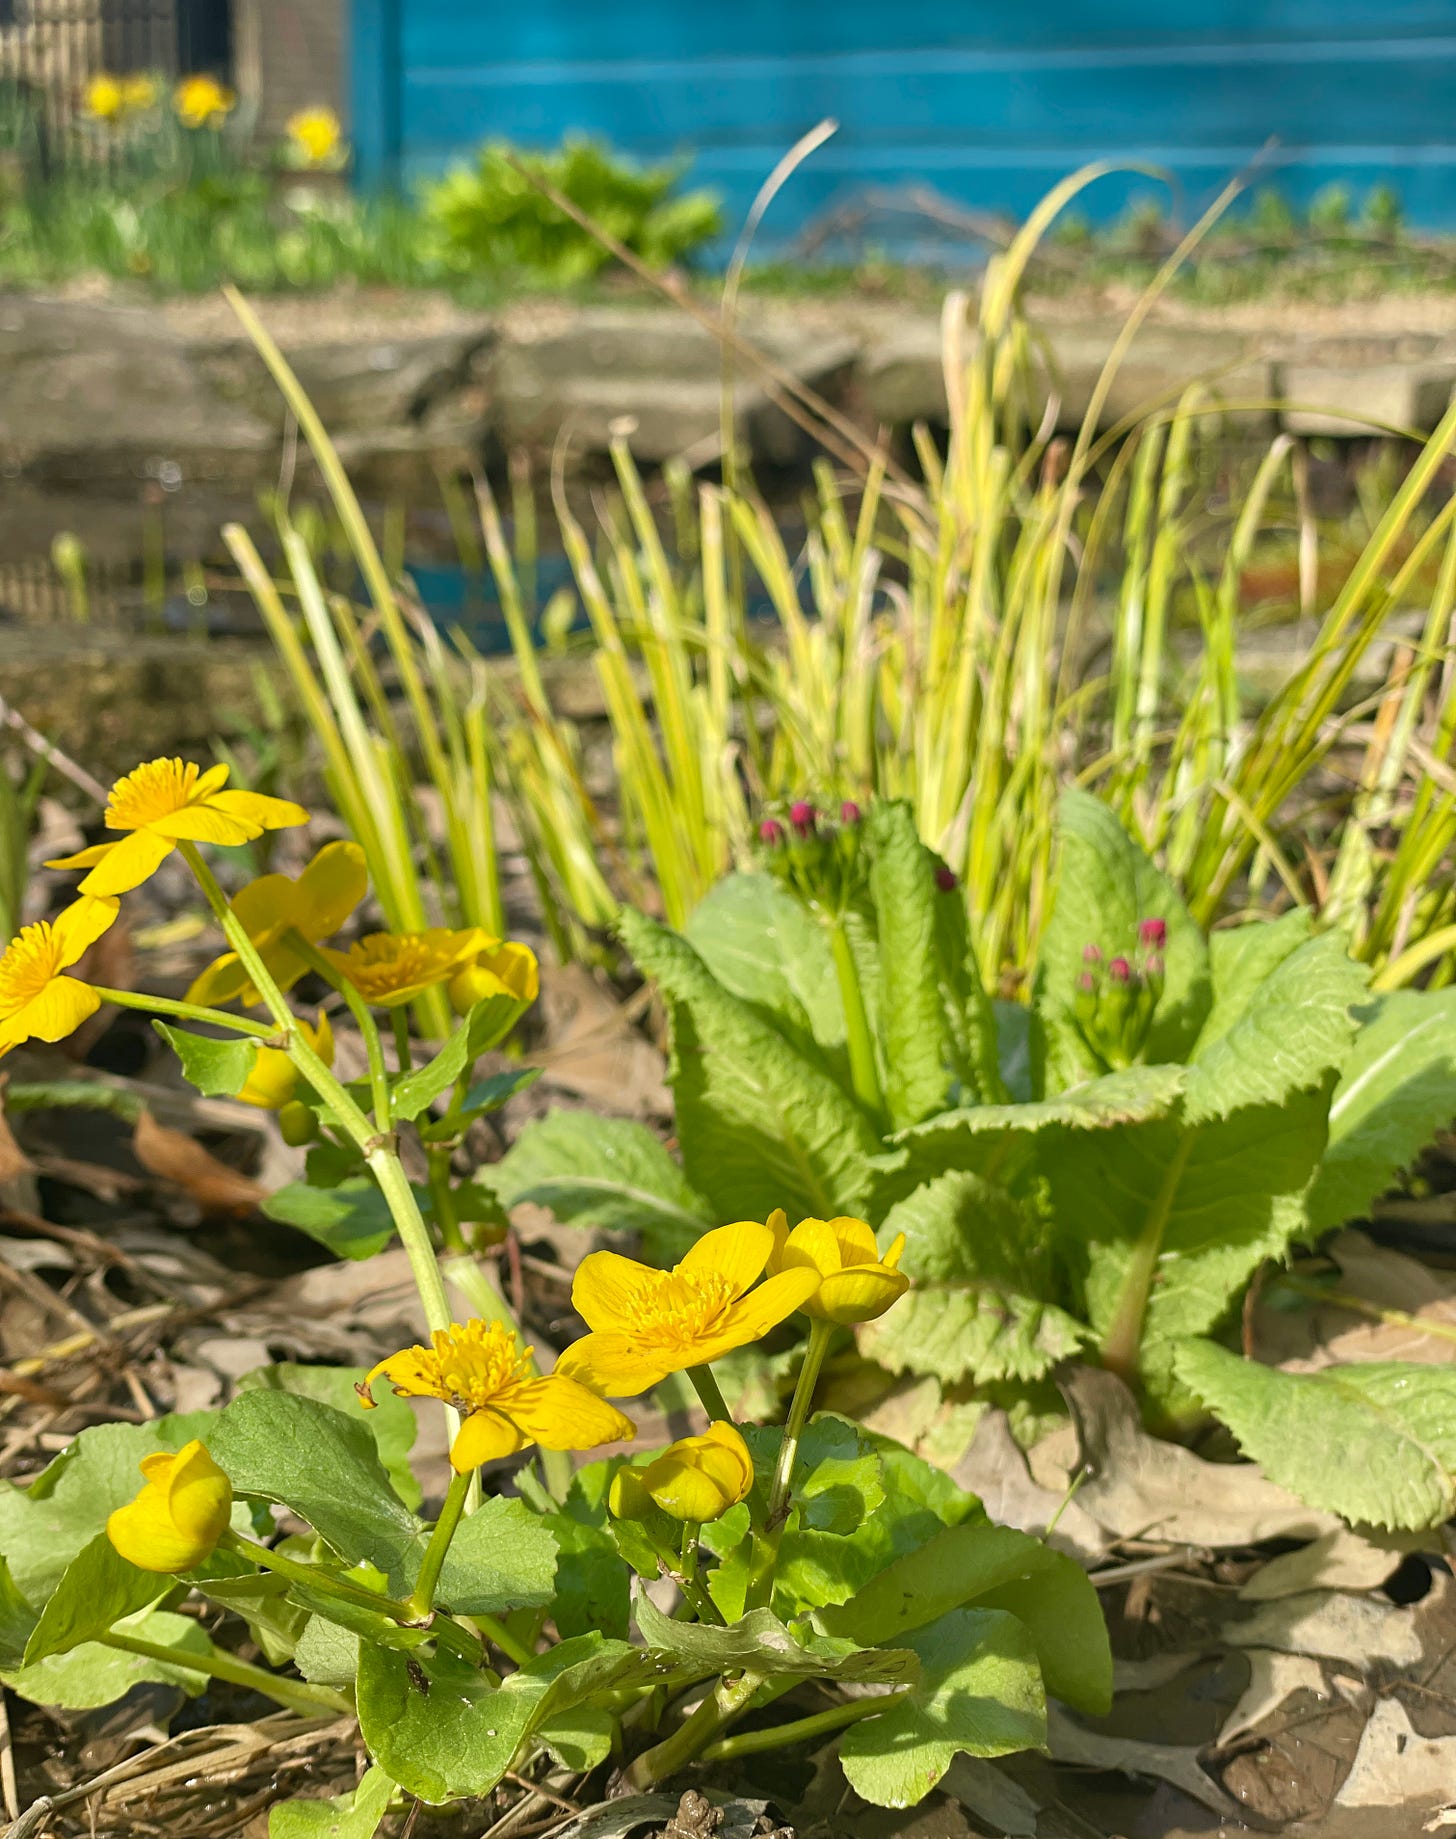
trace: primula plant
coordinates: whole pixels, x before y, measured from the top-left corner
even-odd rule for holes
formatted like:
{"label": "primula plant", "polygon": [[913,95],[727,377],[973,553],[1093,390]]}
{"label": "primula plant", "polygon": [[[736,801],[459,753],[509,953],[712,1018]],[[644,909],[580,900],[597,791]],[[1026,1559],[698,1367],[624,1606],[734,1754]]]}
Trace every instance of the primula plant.
{"label": "primula plant", "polygon": [[1004,1000],[975,960],[954,875],[918,838],[907,806],[843,804],[832,817],[805,800],[762,821],[758,869],[721,882],[679,934],[635,912],[622,917],[622,938],[663,997],[671,1023],[679,1164],[639,1126],[573,1114],[529,1125],[495,1175],[505,1200],[538,1199],[579,1224],[633,1228],[662,1248],[716,1216],[781,1207],[810,1217],[866,1216],[884,1243],[903,1241],[909,1296],[858,1332],[859,1351],[892,1374],[923,1378],[951,1405],[1001,1401],[1028,1433],[1060,1407],[1051,1379],[1070,1360],[1100,1361],[1137,1388],[1150,1421],[1172,1435],[1212,1411],[1267,1471],[1312,1504],[1363,1522],[1415,1530],[1456,1510],[1456,1383],[1445,1369],[1397,1363],[1354,1365],[1302,1376],[1268,1370],[1237,1352],[1241,1303],[1254,1276],[1367,1209],[1454,1114],[1456,991],[1376,993],[1342,937],[1299,908],[1202,933],[1173,886],[1094,797],[1065,795],[1053,902],[1027,1002]]}
{"label": "primula plant", "polygon": [[[497,1198],[451,1165],[464,1129],[526,1076],[472,1082],[477,1057],[507,1034],[535,994],[535,962],[524,948],[468,928],[334,941],[367,891],[359,852],[349,841],[325,845],[296,879],[269,874],[227,899],[205,854],[307,819],[296,804],[227,789],[225,770],[157,760],[117,783],[105,816],[114,839],[51,866],[86,871],[75,901],[54,924],[27,928],[0,958],[0,1048],[63,1037],[105,1001],[149,1011],[197,1087],[274,1108],[292,1141],[308,1145],[307,1174],[271,1206],[342,1255],[367,1257],[397,1236],[409,1256],[430,1336],[362,1371],[277,1365],[248,1376],[225,1408],[86,1430],[25,1488],[0,1484],[0,1676],[22,1697],[67,1708],[101,1705],[149,1679],[198,1695],[223,1684],[259,1692],[305,1717],[356,1717],[373,1768],[338,1814],[366,1839],[397,1792],[436,1804],[487,1794],[507,1775],[554,1765],[645,1789],[692,1765],[834,1736],[850,1783],[872,1803],[908,1806],[936,1785],[958,1751],[989,1757],[1045,1743],[1047,1693],[1094,1713],[1110,1701],[1111,1661],[1097,1598],[1080,1567],[1033,1537],[991,1525],[976,1500],[915,1455],[812,1403],[833,1340],[915,1305],[898,1228],[878,1235],[861,1213],[806,1214],[792,1180],[778,1203],[722,1224],[680,1208],[665,1268],[601,1249],[580,1262],[571,1301],[587,1329],[548,1370],[522,1338],[471,1249]],[[227,946],[181,1001],[100,987],[72,975],[132,891],[175,850],[194,874]],[[735,1421],[716,1371],[774,1336],[797,1368],[783,1425]],[[637,1438],[632,1403],[681,1375],[702,1407],[702,1427],[660,1449]],[[447,1414],[450,1479],[431,1518],[409,1460],[417,1423],[409,1399]],[[430,1059],[413,1064],[407,1008],[428,990],[446,990],[459,1024]],[[333,1072],[331,1011],[347,1013],[363,1041],[368,1072],[348,1083]],[[331,993],[311,1019],[289,1005],[306,973]],[[430,1177],[422,1187],[406,1176],[400,1141],[413,1130]],[[246,1631],[262,1660],[239,1655],[227,1630]],[[446,1283],[469,1305],[457,1320]],[[794,1363],[795,1321],[808,1333]]]}

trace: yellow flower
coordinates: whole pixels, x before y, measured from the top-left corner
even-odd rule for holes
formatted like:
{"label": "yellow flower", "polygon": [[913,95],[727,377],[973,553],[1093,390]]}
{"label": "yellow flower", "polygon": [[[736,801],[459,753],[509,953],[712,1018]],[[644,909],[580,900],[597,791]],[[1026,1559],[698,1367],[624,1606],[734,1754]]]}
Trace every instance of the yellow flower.
{"label": "yellow flower", "polygon": [[126,110],[126,100],[123,80],[101,71],[91,78],[85,88],[83,100],[84,112],[94,120],[109,123],[117,122]]}
{"label": "yellow flower", "polygon": [[295,112],[286,123],[286,131],[290,140],[309,165],[317,167],[326,164],[339,149],[342,133],[338,117],[328,107],[312,107]]}
{"label": "yellow flower", "polygon": [[195,128],[220,126],[222,121],[235,108],[236,98],[234,92],[209,75],[201,74],[184,78],[176,87],[173,98],[176,114],[186,127]]}
{"label": "yellow flower", "polygon": [[181,840],[236,846],[254,839],[267,830],[306,823],[309,815],[299,804],[246,791],[224,790],[229,768],[219,764],[205,771],[176,757],[145,762],[113,785],[105,815],[107,828],[131,833],[118,842],[98,844],[69,857],[49,861],[48,868],[89,868],[79,892],[103,898],[117,896],[146,882]]}
{"label": "yellow flower", "polygon": [[534,1374],[530,1349],[522,1350],[516,1336],[504,1324],[476,1319],[433,1334],[431,1347],[414,1346],[388,1358],[372,1369],[358,1389],[366,1408],[374,1403],[369,1389],[378,1377],[386,1378],[399,1396],[442,1398],[465,1418],[449,1456],[453,1467],[462,1474],[536,1443],[553,1450],[581,1450],[632,1437],[636,1427],[618,1411],[560,1372],[544,1377]]}
{"label": "yellow flower", "polygon": [[157,84],[151,76],[137,72],[121,80],[123,112],[129,115],[145,113],[155,106],[157,99]]}
{"label": "yellow flower", "polygon": [[456,930],[438,928],[403,934],[375,933],[353,943],[346,952],[326,948],[323,955],[372,1004],[390,1008],[410,1002],[427,988],[447,981],[491,943],[480,928]]}
{"label": "yellow flower", "polygon": [[536,1000],[539,990],[539,966],[534,952],[521,942],[508,941],[490,944],[451,978],[448,994],[456,1014],[464,1015],[486,999],[498,996],[506,998],[523,1009]]}
{"label": "yellow flower", "polygon": [[[255,879],[240,890],[231,903],[231,911],[240,920],[281,991],[290,990],[308,967],[284,937],[291,930],[313,945],[335,933],[363,898],[368,884],[364,853],[357,843],[337,840],[321,848],[296,879],[277,873]],[[200,974],[187,993],[187,1000],[210,1007],[240,999],[246,1006],[262,1000],[233,952],[218,957]]]}
{"label": "yellow flower", "polygon": [[565,1351],[557,1367],[605,1396],[632,1396],[651,1388],[673,1372],[707,1364],[731,1350],[760,1339],[807,1301],[818,1286],[817,1273],[804,1269],[786,1270],[752,1288],[766,1265],[774,1241],[769,1226],[746,1220],[710,1231],[670,1272],[650,1267],[609,1251],[593,1252],[580,1263],[573,1285],[572,1302],[591,1331]]}
{"label": "yellow flower", "polygon": [[614,1477],[609,1496],[610,1510],[619,1518],[640,1519],[643,1496],[676,1520],[701,1524],[716,1520],[750,1493],[755,1479],[752,1459],[742,1436],[730,1422],[714,1421],[706,1434],[679,1439],[646,1466],[624,1468]]}
{"label": "yellow flower", "polygon": [[0,1057],[30,1038],[56,1042],[71,1033],[100,1007],[100,997],[87,984],[64,974],[111,925],[118,911],[118,901],[81,897],[51,922],[41,922],[25,927],[0,956]]}
{"label": "yellow flower", "polygon": [[174,1573],[190,1571],[209,1557],[230,1522],[232,1491],[228,1476],[213,1461],[201,1442],[193,1439],[176,1454],[157,1452],[143,1458],[140,1467],[146,1484],[131,1502],[110,1514],[106,1530],[114,1549],[135,1566],[151,1572]]}
{"label": "yellow flower", "polygon": [[909,1279],[897,1269],[905,1244],[905,1234],[898,1234],[888,1252],[881,1259],[873,1229],[863,1220],[844,1216],[831,1220],[805,1219],[790,1231],[783,1209],[771,1214],[768,1224],[773,1236],[773,1249],[767,1262],[770,1272],[809,1270],[820,1278],[815,1292],[802,1306],[809,1315],[846,1325],[872,1320],[883,1314],[909,1287]]}
{"label": "yellow flower", "polygon": [[[259,1047],[256,1052],[253,1067],[247,1079],[236,1095],[242,1102],[273,1111],[279,1111],[292,1102],[299,1080],[297,1069],[287,1053],[279,1048]],[[300,1031],[326,1066],[333,1067],[335,1046],[328,1018],[320,1011],[316,1029],[301,1020],[298,1024]]]}

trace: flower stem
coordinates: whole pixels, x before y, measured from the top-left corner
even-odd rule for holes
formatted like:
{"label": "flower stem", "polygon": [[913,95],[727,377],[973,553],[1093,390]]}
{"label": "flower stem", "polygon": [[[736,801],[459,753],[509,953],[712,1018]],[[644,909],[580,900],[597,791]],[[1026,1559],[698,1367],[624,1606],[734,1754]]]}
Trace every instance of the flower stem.
{"label": "flower stem", "polygon": [[1168,1163],[1138,1239],[1129,1258],[1118,1299],[1100,1350],[1103,1365],[1130,1384],[1136,1379],[1145,1316],[1162,1249],[1168,1220],[1197,1133],[1189,1130]]}
{"label": "flower stem", "polygon": [[702,1761],[709,1762],[727,1760],[808,1741],[868,1717],[883,1713],[909,1695],[910,1687],[890,1693],[852,1700],[798,1720],[766,1729],[749,1731],[714,1742],[702,1751]]}
{"label": "flower stem", "polygon": [[447,1553],[462,1518],[471,1481],[471,1473],[453,1474],[439,1517],[433,1529],[423,1558],[415,1587],[408,1601],[414,1619],[422,1620],[433,1612],[435,1592]]}
{"label": "flower stem", "polygon": [[275,1027],[236,1016],[226,1012],[178,1000],[141,993],[116,990],[98,985],[89,985],[93,991],[103,1002],[129,1009],[144,1011],[221,1027],[262,1040],[272,1040],[277,1031]]}
{"label": "flower stem", "polygon": [[407,1008],[396,1004],[390,1011],[398,1068],[401,1075],[412,1070],[412,1049]]}
{"label": "flower stem", "polygon": [[367,1058],[376,1126],[380,1133],[388,1131],[391,1121],[389,1085],[379,1030],[363,996],[349,980],[338,973],[321,952],[293,928],[284,935],[284,942],[317,975],[342,996],[363,1039]]}
{"label": "flower stem", "polygon": [[514,1636],[498,1618],[487,1614],[475,1614],[468,1618],[482,1636],[519,1666],[525,1666],[536,1657],[531,1647]]}
{"label": "flower stem", "polygon": [[348,1714],[354,1709],[348,1698],[330,1688],[280,1676],[214,1649],[206,1655],[196,1654],[114,1629],[98,1638],[103,1645],[184,1670],[200,1672],[273,1698],[276,1702],[303,1715],[316,1715],[321,1711]]}
{"label": "flower stem", "polygon": [[762,1683],[761,1675],[747,1671],[732,1683],[722,1682],[670,1736],[638,1757],[626,1772],[626,1783],[640,1793],[670,1777],[698,1757],[715,1735],[745,1709]]}
{"label": "flower stem", "polygon": [[695,1390],[710,1422],[725,1422],[732,1424],[734,1420],[715,1377],[707,1365],[687,1369],[687,1375]]}
{"label": "flower stem", "polygon": [[833,1333],[833,1324],[818,1317],[811,1319],[810,1334],[784,1430],[770,1490],[767,1513],[762,1531],[757,1535],[745,1605],[746,1610],[762,1607],[771,1602],[774,1573],[787,1519],[792,1482],[801,1439],[821,1370]]}
{"label": "flower stem", "polygon": [[857,1100],[876,1122],[884,1121],[884,1101],[880,1086],[874,1046],[853,951],[841,917],[836,916],[828,922],[831,950],[844,1012],[852,1088]]}

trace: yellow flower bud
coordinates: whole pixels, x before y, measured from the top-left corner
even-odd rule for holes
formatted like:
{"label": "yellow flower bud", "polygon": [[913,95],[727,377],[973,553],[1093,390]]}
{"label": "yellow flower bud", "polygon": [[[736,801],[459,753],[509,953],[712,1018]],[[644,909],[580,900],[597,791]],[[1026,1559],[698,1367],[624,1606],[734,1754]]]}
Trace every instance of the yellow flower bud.
{"label": "yellow flower bud", "polygon": [[889,1250],[881,1258],[873,1230],[865,1221],[844,1216],[831,1220],[805,1219],[790,1231],[783,1210],[775,1210],[767,1223],[775,1238],[767,1269],[771,1273],[812,1268],[820,1274],[819,1288],[802,1307],[808,1314],[844,1325],[866,1322],[881,1316],[909,1288],[909,1279],[897,1269],[905,1244],[904,1233],[897,1235]]}
{"label": "yellow flower bud", "polygon": [[[294,1101],[299,1078],[297,1070],[287,1052],[279,1048],[261,1047],[256,1050],[252,1070],[236,1096],[243,1102],[261,1108],[281,1112]],[[298,1025],[301,1033],[327,1067],[333,1065],[335,1046],[328,1017],[320,1010],[316,1028],[299,1019]]]}
{"label": "yellow flower bud", "polygon": [[229,1523],[233,1495],[228,1476],[213,1461],[201,1442],[194,1439],[175,1455],[160,1451],[143,1458],[140,1467],[146,1483],[133,1501],[111,1513],[107,1521],[107,1534],[118,1554],[143,1570],[162,1573],[190,1572],[209,1557]]}
{"label": "yellow flower bud", "polygon": [[454,975],[449,984],[449,997],[456,1014],[465,1015],[488,998],[502,996],[524,1007],[535,1001],[539,990],[539,969],[535,955],[524,943],[505,941],[483,951]]}
{"label": "yellow flower bud", "polygon": [[651,1519],[656,1511],[655,1503],[643,1484],[641,1467],[626,1466],[618,1470],[611,1482],[608,1497],[608,1508],[616,1519],[639,1522]]}
{"label": "yellow flower bud", "polygon": [[743,1438],[732,1424],[716,1420],[705,1434],[679,1440],[639,1471],[622,1471],[613,1484],[632,1472],[643,1493],[674,1520],[704,1524],[716,1520],[750,1493],[754,1479],[753,1462]]}

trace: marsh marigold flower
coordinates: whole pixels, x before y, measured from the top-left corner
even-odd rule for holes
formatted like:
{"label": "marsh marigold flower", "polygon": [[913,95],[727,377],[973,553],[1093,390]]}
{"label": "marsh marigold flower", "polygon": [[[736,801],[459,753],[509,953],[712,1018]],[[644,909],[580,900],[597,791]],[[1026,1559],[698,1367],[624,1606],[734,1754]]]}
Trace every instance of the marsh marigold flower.
{"label": "marsh marigold flower", "polygon": [[106,72],[98,72],[86,84],[83,96],[83,110],[91,119],[110,124],[120,119],[126,108],[125,88],[122,80]]}
{"label": "marsh marigold flower", "polygon": [[342,132],[338,116],[330,108],[319,106],[296,111],[286,122],[286,131],[289,141],[309,166],[322,166],[331,160],[341,146]]}
{"label": "marsh marigold flower", "polygon": [[115,897],[140,885],[151,876],[181,840],[235,846],[256,839],[263,831],[306,823],[309,813],[293,802],[247,791],[225,789],[229,768],[218,764],[206,770],[177,758],[161,758],[140,765],[113,785],[104,817],[108,829],[129,833],[119,841],[97,844],[69,857],[48,861],[47,867],[89,869],[78,891],[101,898]]}
{"label": "marsh marigold flower", "polygon": [[70,1034],[100,1007],[101,999],[90,985],[64,974],[111,925],[118,911],[118,901],[81,897],[52,922],[44,921],[25,927],[0,956],[0,1057],[30,1038],[56,1042]]}
{"label": "marsh marigold flower", "polygon": [[110,1542],[122,1557],[143,1570],[173,1574],[192,1570],[208,1558],[229,1525],[233,1495],[229,1479],[199,1440],[192,1440],[175,1454],[156,1452],[142,1459],[140,1466],[146,1484],[131,1502],[111,1513],[106,1528]]}
{"label": "marsh marigold flower", "polygon": [[[257,1049],[252,1069],[236,1096],[241,1101],[267,1110],[280,1111],[293,1101],[299,1082],[299,1073],[287,1051],[264,1046]],[[325,1066],[332,1067],[336,1050],[328,1017],[320,1011],[316,1028],[299,1019],[299,1030]]]}
{"label": "marsh marigold flower", "polygon": [[641,1519],[648,1502],[678,1521],[702,1524],[714,1521],[750,1494],[754,1481],[753,1462],[746,1443],[736,1427],[724,1421],[714,1421],[705,1434],[680,1439],[643,1467],[624,1467],[614,1476],[609,1496],[609,1508],[618,1518]]}
{"label": "marsh marigold flower", "polygon": [[[276,873],[257,878],[240,889],[230,904],[280,990],[289,991],[308,968],[285,935],[293,931],[312,946],[335,933],[364,897],[369,882],[363,849],[352,841],[334,841],[320,849],[296,879]],[[262,1000],[234,952],[219,956],[201,972],[187,993],[188,1001],[213,1007],[236,999],[249,1006]]]}
{"label": "marsh marigold flower", "polygon": [[184,78],[176,87],[173,97],[174,109],[180,121],[188,128],[218,127],[236,105],[236,97],[233,91],[209,75],[199,74]]}
{"label": "marsh marigold flower", "polygon": [[459,930],[435,928],[415,933],[375,933],[355,942],[345,951],[325,949],[323,956],[373,1005],[392,1008],[409,1002],[429,988],[450,980],[492,942],[479,927]]}
{"label": "marsh marigold flower", "polygon": [[531,1366],[531,1349],[522,1349],[516,1335],[503,1324],[476,1319],[433,1333],[431,1347],[414,1346],[379,1362],[357,1388],[366,1409],[374,1404],[370,1389],[380,1377],[388,1381],[399,1396],[440,1398],[465,1418],[449,1456],[454,1469],[462,1474],[535,1444],[554,1450],[583,1450],[634,1436],[636,1427],[613,1407],[561,1372],[538,1376]]}
{"label": "marsh marigold flower", "polygon": [[818,1273],[802,1267],[783,1271],[753,1288],[772,1252],[773,1236],[767,1225],[745,1220],[707,1233],[672,1270],[655,1269],[606,1250],[588,1255],[577,1269],[572,1292],[573,1304],[591,1331],[565,1351],[557,1367],[605,1396],[633,1396],[649,1389],[674,1372],[707,1364],[733,1349],[760,1339],[807,1301],[818,1286]]}
{"label": "marsh marigold flower", "polygon": [[768,1260],[769,1272],[812,1271],[818,1279],[816,1290],[802,1306],[807,1314],[845,1325],[869,1321],[883,1314],[909,1287],[909,1279],[897,1269],[906,1237],[900,1232],[882,1258],[872,1228],[863,1220],[844,1216],[827,1221],[809,1218],[789,1230],[784,1210],[775,1210],[768,1222],[774,1245]]}
{"label": "marsh marigold flower", "polygon": [[450,981],[448,994],[455,1013],[463,1015],[488,998],[505,997],[523,1009],[536,1000],[539,990],[539,966],[535,955],[528,946],[516,941],[505,941],[491,944],[457,972]]}
{"label": "marsh marigold flower", "polygon": [[155,106],[157,99],[157,85],[152,77],[143,73],[136,73],[123,78],[121,82],[123,112],[128,115],[144,114]]}

